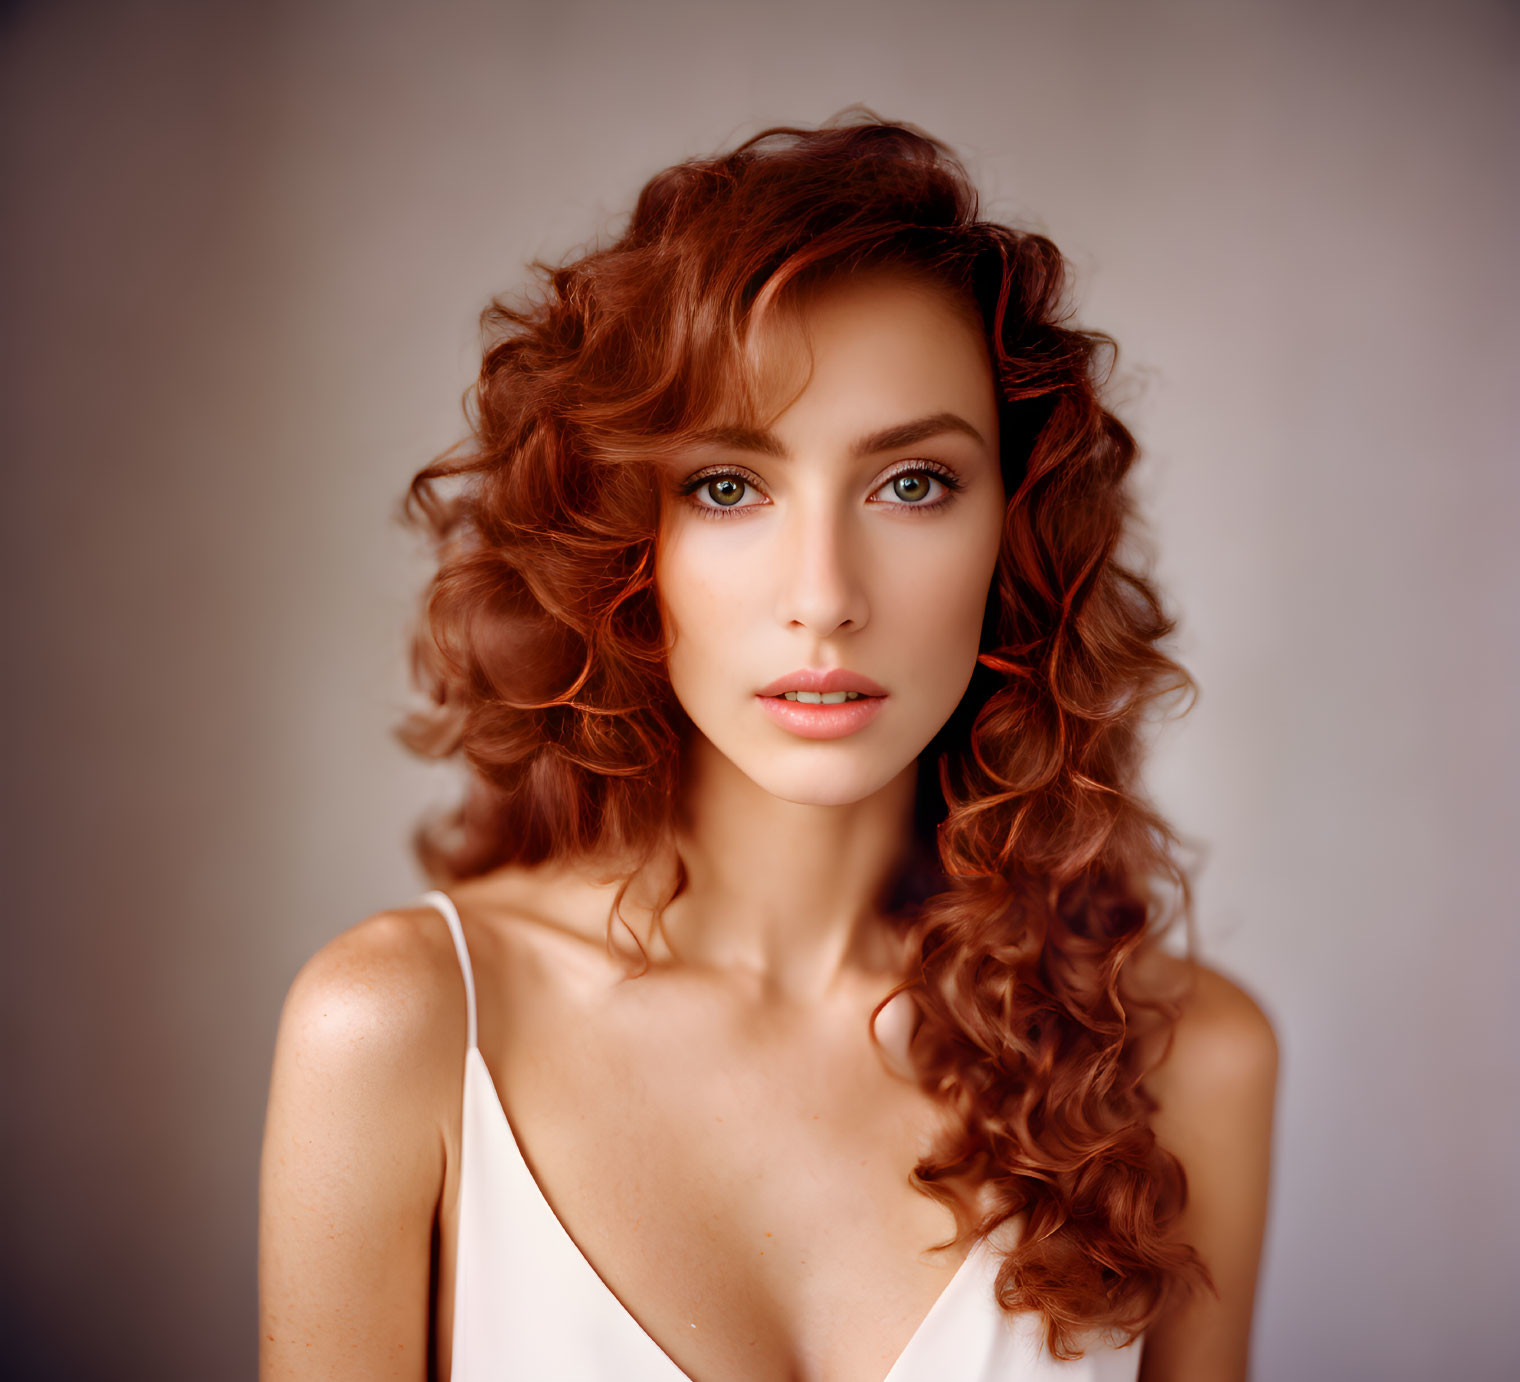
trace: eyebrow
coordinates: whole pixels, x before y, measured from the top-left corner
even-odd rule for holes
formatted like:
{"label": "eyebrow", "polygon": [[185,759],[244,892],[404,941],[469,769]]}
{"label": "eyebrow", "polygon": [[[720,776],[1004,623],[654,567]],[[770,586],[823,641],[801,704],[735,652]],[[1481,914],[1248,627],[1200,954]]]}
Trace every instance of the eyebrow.
{"label": "eyebrow", "polygon": [[[852,457],[857,459],[909,446],[948,433],[964,434],[985,446],[985,440],[977,429],[962,417],[952,412],[941,412],[877,431],[858,439],[850,448]],[[738,426],[726,426],[708,429],[698,433],[693,440],[698,445],[711,445],[787,459],[790,455],[780,439],[771,431]]]}

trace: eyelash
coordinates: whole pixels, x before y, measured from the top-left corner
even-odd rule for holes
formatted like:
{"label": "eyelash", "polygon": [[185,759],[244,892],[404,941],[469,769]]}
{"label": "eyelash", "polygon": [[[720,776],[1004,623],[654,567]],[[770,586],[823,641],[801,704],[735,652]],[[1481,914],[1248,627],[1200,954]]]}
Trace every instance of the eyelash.
{"label": "eyelash", "polygon": [[[735,478],[763,494],[763,489],[757,477],[746,469],[730,466],[722,466],[708,469],[690,477],[680,485],[679,494],[704,517],[724,519],[763,505],[742,505],[724,506],[699,503],[695,497],[697,492],[714,479]],[[889,503],[885,506],[915,511],[937,510],[947,506],[964,484],[953,472],[937,463],[919,460],[904,463],[884,477],[873,494],[904,474],[926,474],[939,481],[948,493],[931,502],[911,503],[907,502]]]}

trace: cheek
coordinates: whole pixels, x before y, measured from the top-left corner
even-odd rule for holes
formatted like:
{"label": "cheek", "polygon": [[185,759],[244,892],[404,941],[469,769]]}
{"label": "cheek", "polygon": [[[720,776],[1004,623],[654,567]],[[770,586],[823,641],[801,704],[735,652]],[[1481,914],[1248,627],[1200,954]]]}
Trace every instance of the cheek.
{"label": "cheek", "polygon": [[956,658],[955,665],[943,667],[947,675],[960,672],[959,662],[975,659],[996,558],[996,544],[967,533],[959,541],[937,542],[921,549],[910,563],[900,560],[883,563],[881,597],[875,602],[878,613],[888,622],[904,647],[915,649],[915,657]]}
{"label": "cheek", "polygon": [[710,535],[683,525],[663,540],[656,571],[656,587],[667,636],[672,642],[670,658],[672,678],[713,658],[724,658],[731,644],[741,636],[756,589],[755,573],[731,543],[725,551],[711,551]]}

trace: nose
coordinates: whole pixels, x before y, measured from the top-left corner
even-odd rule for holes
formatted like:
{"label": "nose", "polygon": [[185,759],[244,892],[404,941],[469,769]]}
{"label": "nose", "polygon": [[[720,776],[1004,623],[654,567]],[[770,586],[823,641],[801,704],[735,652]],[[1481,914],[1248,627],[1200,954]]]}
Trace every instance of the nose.
{"label": "nose", "polygon": [[864,628],[868,618],[868,599],[858,540],[837,505],[819,504],[804,512],[806,505],[789,515],[780,555],[777,616],[783,624],[802,627],[819,637]]}

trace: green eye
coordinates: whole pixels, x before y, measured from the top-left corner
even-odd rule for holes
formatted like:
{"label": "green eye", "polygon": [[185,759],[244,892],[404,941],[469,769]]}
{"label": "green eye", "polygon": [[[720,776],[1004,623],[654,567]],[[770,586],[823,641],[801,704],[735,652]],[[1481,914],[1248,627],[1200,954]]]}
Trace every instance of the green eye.
{"label": "green eye", "polygon": [[892,484],[894,492],[898,498],[910,502],[916,502],[926,497],[930,489],[930,478],[922,472],[906,472],[894,478]]}

